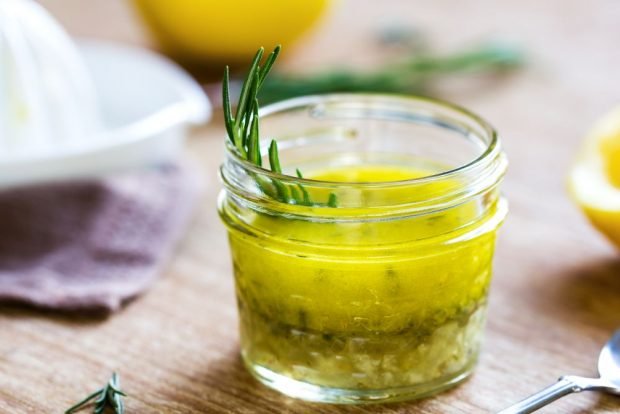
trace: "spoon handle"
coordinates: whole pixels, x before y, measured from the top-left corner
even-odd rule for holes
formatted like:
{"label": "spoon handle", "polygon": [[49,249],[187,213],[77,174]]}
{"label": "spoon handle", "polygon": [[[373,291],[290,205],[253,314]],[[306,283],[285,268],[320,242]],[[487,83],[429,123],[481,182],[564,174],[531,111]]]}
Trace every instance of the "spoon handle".
{"label": "spoon handle", "polygon": [[574,377],[566,376],[568,377],[561,377],[556,383],[521,401],[514,405],[499,412],[498,414],[526,414],[531,413],[566,395],[573,393],[581,392],[584,389],[573,380]]}

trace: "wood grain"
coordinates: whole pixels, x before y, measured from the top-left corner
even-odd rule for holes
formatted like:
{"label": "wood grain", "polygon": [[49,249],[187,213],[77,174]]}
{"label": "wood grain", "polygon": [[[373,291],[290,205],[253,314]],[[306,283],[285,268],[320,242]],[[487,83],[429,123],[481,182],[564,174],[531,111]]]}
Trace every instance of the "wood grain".
{"label": "wood grain", "polygon": [[[564,373],[594,375],[598,350],[620,323],[620,256],[592,229],[566,196],[564,180],[580,139],[594,119],[620,100],[620,2],[613,0],[524,0],[515,2],[437,0],[433,2],[352,0],[341,1],[321,29],[296,50],[284,55],[291,68],[312,68],[328,62],[373,64],[380,58],[370,40],[374,31],[389,22],[413,24],[427,32],[440,48],[449,48],[491,37],[503,37],[522,43],[530,56],[529,67],[515,76],[496,83],[442,84],[445,96],[477,112],[497,126],[512,164],[504,188],[512,209],[499,242],[485,345],[476,374],[462,386],[433,398],[407,404],[348,407],[307,404],[287,399],[254,382],[239,363],[237,337],[237,320],[225,232],[216,215],[215,200],[219,187],[216,172],[222,154],[223,130],[220,117],[192,135],[189,148],[204,170],[208,187],[193,222],[164,274],[148,293],[109,318],[57,314],[11,306],[0,307],[0,413],[58,413],[107,379],[112,370],[118,370],[128,394],[127,413],[491,413],[545,386]],[[148,45],[126,4],[118,0],[64,0],[46,0],[42,2],[75,34],[95,36]],[[620,413],[620,398],[586,393],[563,399],[540,413]]]}

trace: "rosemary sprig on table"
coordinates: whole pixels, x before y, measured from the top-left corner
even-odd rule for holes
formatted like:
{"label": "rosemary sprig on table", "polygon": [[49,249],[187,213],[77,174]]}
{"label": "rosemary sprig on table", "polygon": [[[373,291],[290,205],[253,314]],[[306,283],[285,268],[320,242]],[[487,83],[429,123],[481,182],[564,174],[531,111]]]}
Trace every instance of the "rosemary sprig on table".
{"label": "rosemary sprig on table", "polygon": [[84,408],[88,405],[94,403],[94,414],[102,414],[109,407],[113,409],[116,414],[124,414],[124,404],[121,397],[126,397],[126,394],[120,390],[120,379],[117,373],[113,373],[111,378],[104,387],[94,392],[65,411],[65,414],[72,414]]}
{"label": "rosemary sprig on table", "polygon": [[[230,97],[230,74],[228,65],[225,69],[222,87],[222,94],[224,118],[227,133],[231,142],[241,157],[262,168],[262,157],[260,145],[259,126],[259,104],[257,96],[282,48],[278,45],[266,58],[264,65],[260,65],[264,52],[262,46],[256,53],[242,86],[235,114],[233,114]],[[301,184],[290,184],[274,178],[268,180],[260,176],[254,176],[257,184],[263,193],[275,199],[289,204],[336,207],[337,203],[336,195],[331,192],[326,203],[313,202],[306,188]],[[268,151],[268,158],[271,171],[278,174],[282,174],[282,170],[279,157],[278,145],[275,140],[271,140]],[[303,178],[301,172],[297,169],[297,177]]]}
{"label": "rosemary sprig on table", "polygon": [[337,92],[367,92],[427,94],[432,82],[446,75],[476,72],[498,73],[516,67],[522,63],[523,57],[520,49],[509,44],[491,43],[445,55],[428,52],[413,51],[410,57],[385,64],[373,70],[363,71],[350,68],[336,68],[310,74],[292,75],[273,74],[262,88],[260,96],[267,103],[298,96]]}

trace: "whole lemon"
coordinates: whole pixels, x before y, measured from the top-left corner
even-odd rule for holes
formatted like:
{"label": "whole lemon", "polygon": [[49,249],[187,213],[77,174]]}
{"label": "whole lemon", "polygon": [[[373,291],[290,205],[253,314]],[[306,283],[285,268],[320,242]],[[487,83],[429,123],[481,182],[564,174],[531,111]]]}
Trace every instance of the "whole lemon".
{"label": "whole lemon", "polygon": [[161,0],[132,0],[164,51],[188,63],[200,64],[225,62],[231,64],[247,62],[260,46],[270,49],[277,44],[288,45],[292,43],[316,23],[332,1],[327,0]]}

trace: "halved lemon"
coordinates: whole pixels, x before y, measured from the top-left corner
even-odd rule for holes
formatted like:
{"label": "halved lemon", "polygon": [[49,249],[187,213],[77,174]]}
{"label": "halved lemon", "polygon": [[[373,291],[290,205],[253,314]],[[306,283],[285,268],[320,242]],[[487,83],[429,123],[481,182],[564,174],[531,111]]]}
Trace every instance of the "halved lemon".
{"label": "halved lemon", "polygon": [[598,121],[587,136],[576,163],[570,172],[569,185],[571,194],[595,227],[611,240],[616,246],[620,247],[620,105]]}
{"label": "halved lemon", "polygon": [[176,57],[189,62],[206,64],[221,63],[232,64],[243,62],[243,68],[261,45],[270,50],[277,44],[281,44],[285,47],[294,42],[317,22],[335,0],[132,0],[160,44],[165,50]]}

